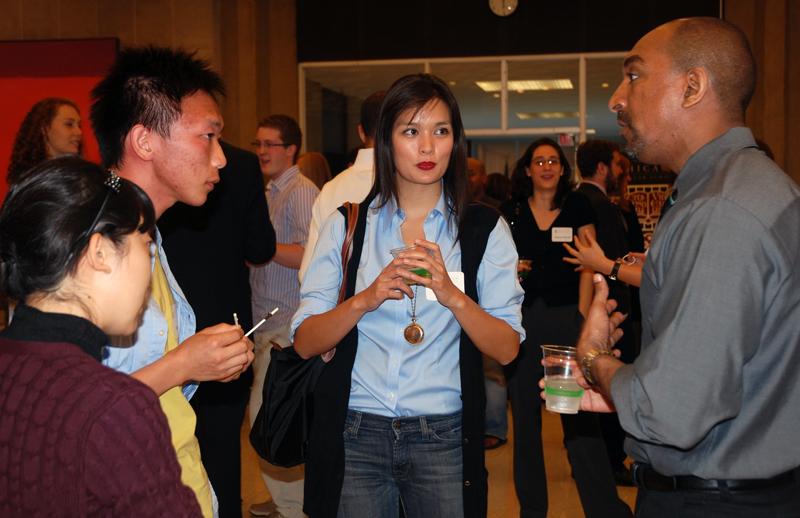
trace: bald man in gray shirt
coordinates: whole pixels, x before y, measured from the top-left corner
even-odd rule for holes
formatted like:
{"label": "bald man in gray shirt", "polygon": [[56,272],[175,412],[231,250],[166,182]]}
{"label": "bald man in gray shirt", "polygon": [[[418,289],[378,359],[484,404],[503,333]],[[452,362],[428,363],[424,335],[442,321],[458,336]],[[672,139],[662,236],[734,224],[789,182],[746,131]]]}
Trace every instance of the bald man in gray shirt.
{"label": "bald man in gray shirt", "polygon": [[738,29],[718,19],[700,18],[673,21],[644,36],[624,60],[625,78],[608,103],[617,116],[629,150],[645,162],[658,164],[677,172],[675,202],[658,225],[643,271],[641,291],[643,330],[641,354],[633,365],[623,365],[609,351],[618,331],[610,337],[606,282],[596,278],[596,297],[578,344],[578,356],[585,376],[583,410],[603,411],[615,407],[629,437],[625,448],[635,462],[633,473],[638,486],[637,517],[800,516],[800,447],[796,444],[800,426],[800,385],[797,381],[800,350],[800,188],[757,148],[750,130],[743,127],[744,113],[755,84],[755,65],[747,40]]}

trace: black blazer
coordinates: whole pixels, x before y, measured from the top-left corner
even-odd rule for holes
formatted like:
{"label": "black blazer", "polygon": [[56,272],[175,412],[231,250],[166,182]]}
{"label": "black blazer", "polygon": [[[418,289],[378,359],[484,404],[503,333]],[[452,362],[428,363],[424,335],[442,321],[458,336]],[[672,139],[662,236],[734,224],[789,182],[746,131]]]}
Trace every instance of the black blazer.
{"label": "black blazer", "polygon": [[252,153],[221,142],[228,163],[220,172],[220,181],[209,195],[205,204],[199,207],[191,207],[179,202],[166,211],[158,222],[170,268],[196,315],[198,329],[224,322],[233,323],[232,313],[237,312],[241,326],[245,329],[252,327],[251,293],[247,263],[266,263],[274,255],[276,247],[275,233],[271,223],[264,191],[264,185],[257,157]]}
{"label": "black blazer", "polygon": [[[613,259],[624,256],[630,251],[627,239],[627,233],[623,215],[617,206],[595,185],[584,182],[576,189],[588,198],[596,216],[597,241],[605,253],[606,257]],[[627,285],[621,282],[608,280],[610,291],[610,297],[618,301],[618,309],[623,312],[628,312],[630,307],[630,291]],[[606,274],[609,272],[600,272]]]}

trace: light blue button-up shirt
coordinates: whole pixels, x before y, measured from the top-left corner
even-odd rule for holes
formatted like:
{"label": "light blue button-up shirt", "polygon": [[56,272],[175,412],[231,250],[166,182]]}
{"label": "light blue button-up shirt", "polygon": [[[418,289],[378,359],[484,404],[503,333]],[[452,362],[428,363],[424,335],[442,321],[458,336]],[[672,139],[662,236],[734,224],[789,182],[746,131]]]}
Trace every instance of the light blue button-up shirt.
{"label": "light blue button-up shirt", "polygon": [[[425,331],[423,343],[415,346],[405,341],[402,331],[411,321],[411,302],[408,297],[398,300],[386,300],[374,311],[364,314],[358,324],[358,347],[352,374],[349,409],[390,417],[445,414],[462,409],[459,361],[460,325],[449,309],[426,297],[424,286],[416,288],[417,321]],[[507,223],[501,217],[490,235],[478,272],[477,287],[481,307],[491,315],[507,322],[524,339],[520,309],[524,294],[516,278],[517,253]],[[342,277],[341,250],[345,232],[343,216],[337,210],[325,221],[301,288],[301,303],[292,320],[290,336],[308,316],[327,312],[335,306]],[[400,231],[406,216],[393,200],[377,210],[374,200],[368,213],[364,243],[355,285],[356,293],[365,290],[392,259],[390,249],[405,246]],[[457,229],[454,221],[448,220],[445,202],[443,195],[424,221],[425,239],[438,243],[448,272],[461,271],[461,248],[456,239]]]}
{"label": "light blue button-up shirt", "polygon": [[[162,358],[165,352],[168,328],[167,321],[152,296],[143,315],[143,321],[136,334],[131,337],[115,337],[112,344],[104,349],[103,364],[118,371],[130,374]],[[195,333],[196,323],[194,312],[185,297],[171,271],[162,244],[160,233],[156,230],[155,239],[160,260],[174,301],[175,319],[178,335],[178,343],[180,344]],[[187,383],[182,390],[187,399],[191,398],[197,389],[197,383]],[[155,264],[153,259],[151,269]]]}

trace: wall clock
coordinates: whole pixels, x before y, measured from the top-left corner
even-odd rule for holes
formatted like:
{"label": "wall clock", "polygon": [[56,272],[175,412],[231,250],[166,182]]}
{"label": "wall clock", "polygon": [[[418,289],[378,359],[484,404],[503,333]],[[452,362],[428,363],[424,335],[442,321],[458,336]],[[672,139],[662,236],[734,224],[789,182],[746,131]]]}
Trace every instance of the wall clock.
{"label": "wall clock", "polygon": [[505,17],[511,15],[516,9],[518,4],[518,0],[489,0],[489,6],[493,13],[498,16]]}

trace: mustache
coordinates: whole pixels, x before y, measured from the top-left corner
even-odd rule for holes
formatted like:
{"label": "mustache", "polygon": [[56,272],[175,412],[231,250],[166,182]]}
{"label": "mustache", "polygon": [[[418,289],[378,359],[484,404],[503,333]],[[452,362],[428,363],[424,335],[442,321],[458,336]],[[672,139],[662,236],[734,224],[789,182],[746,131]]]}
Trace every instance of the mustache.
{"label": "mustache", "polygon": [[631,120],[629,115],[628,112],[621,110],[617,112],[617,121],[622,123],[626,125],[630,125]]}

